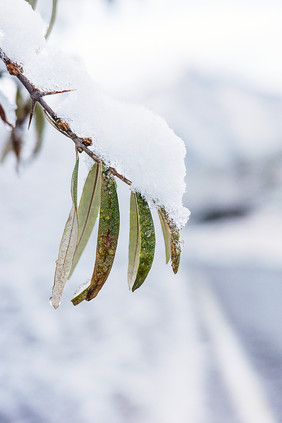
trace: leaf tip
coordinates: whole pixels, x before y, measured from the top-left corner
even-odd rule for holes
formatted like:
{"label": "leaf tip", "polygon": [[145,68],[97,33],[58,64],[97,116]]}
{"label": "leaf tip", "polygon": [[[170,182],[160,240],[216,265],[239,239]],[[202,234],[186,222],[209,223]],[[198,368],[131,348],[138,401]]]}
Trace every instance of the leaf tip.
{"label": "leaf tip", "polygon": [[51,306],[53,306],[54,309],[56,309],[60,306],[61,302],[61,301],[57,299],[52,296],[49,298],[49,302]]}
{"label": "leaf tip", "polygon": [[175,264],[172,264],[172,269],[175,275],[176,273],[177,275],[179,268],[179,262]]}
{"label": "leaf tip", "polygon": [[79,304],[83,301],[86,300],[87,295],[89,286],[89,281],[85,282],[87,283],[82,284],[74,294],[74,295],[71,301],[74,306],[78,305]]}

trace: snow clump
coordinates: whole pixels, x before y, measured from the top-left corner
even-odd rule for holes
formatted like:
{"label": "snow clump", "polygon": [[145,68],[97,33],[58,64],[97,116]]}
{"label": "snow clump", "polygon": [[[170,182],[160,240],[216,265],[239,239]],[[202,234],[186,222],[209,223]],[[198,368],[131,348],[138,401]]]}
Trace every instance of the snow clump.
{"label": "snow clump", "polygon": [[56,100],[50,100],[57,115],[66,120],[77,135],[83,137],[91,137],[93,141],[92,149],[106,164],[115,168],[120,173],[132,181],[132,189],[138,191],[152,204],[165,207],[169,216],[179,228],[183,227],[187,221],[190,213],[182,204],[182,198],[185,191],[185,185],[184,178],[186,173],[184,159],[186,152],[184,143],[168,126],[164,120],[142,106],[128,104],[114,99],[103,93],[84,69],[83,65],[65,55],[60,51],[46,46],[44,35],[46,27],[38,13],[34,12],[28,3],[22,0],[0,0],[1,13],[0,18],[0,46],[11,59],[22,64],[24,69],[24,73],[37,88],[53,90],[64,89],[74,89],[72,93],[56,96]]}

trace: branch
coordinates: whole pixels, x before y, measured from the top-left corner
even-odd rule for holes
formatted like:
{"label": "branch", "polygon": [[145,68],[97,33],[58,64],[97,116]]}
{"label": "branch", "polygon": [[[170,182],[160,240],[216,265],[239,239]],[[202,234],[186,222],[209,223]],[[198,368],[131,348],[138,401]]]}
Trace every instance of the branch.
{"label": "branch", "polygon": [[[87,147],[92,144],[92,140],[89,138],[83,138],[76,135],[65,121],[59,117],[45,101],[43,97],[47,95],[57,94],[67,92],[72,90],[54,91],[43,92],[35,87],[23,73],[23,68],[18,64],[10,59],[0,47],[0,58],[5,64],[8,72],[13,76],[17,77],[17,78],[27,90],[30,96],[32,104],[29,123],[30,126],[33,115],[34,107],[37,102],[41,105],[49,122],[59,131],[68,137],[71,138],[75,145],[78,152],[84,151],[91,159],[97,163],[102,163],[102,160]],[[109,167],[109,172],[114,176],[118,178],[130,186],[132,182],[124,176],[117,172],[116,168]]]}

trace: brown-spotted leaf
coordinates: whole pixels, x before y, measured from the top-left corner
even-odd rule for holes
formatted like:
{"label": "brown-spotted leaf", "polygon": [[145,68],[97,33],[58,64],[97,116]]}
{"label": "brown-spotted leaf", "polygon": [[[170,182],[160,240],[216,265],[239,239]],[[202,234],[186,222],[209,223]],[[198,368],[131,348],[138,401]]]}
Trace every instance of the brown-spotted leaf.
{"label": "brown-spotted leaf", "polygon": [[134,291],[142,285],[146,278],[151,268],[153,262],[155,249],[155,234],[154,225],[150,209],[148,203],[140,193],[132,192],[131,197],[130,222],[129,260],[128,277],[129,288]]}
{"label": "brown-spotted leaf", "polygon": [[170,219],[169,219],[167,214],[164,208],[159,208],[158,213],[162,228],[165,243],[166,255],[166,264],[171,259],[171,265],[174,273],[176,274],[179,268],[181,251],[181,246],[179,230],[174,222]]}
{"label": "brown-spotted leaf", "polygon": [[64,230],[59,249],[58,260],[57,258],[52,294],[50,301],[54,308],[58,308],[61,302],[61,299],[66,282],[72,266],[73,257],[77,241],[78,230],[77,207],[77,190],[78,170],[79,160],[77,160],[72,176],[71,191],[73,204],[67,221]]}
{"label": "brown-spotted leaf", "polygon": [[89,288],[88,287],[86,299],[88,302],[96,296],[106,281],[108,277],[113,264],[118,241],[119,229],[120,222],[119,207],[115,181],[113,177],[103,170],[102,176],[101,193],[101,200],[99,224],[95,264],[94,269]]}
{"label": "brown-spotted leaf", "polygon": [[102,166],[99,164],[94,164],[88,174],[87,178],[85,182],[78,209],[78,238],[73,260],[72,268],[68,278],[70,278],[84,250],[92,232],[98,215],[100,204],[101,182],[101,174]]}

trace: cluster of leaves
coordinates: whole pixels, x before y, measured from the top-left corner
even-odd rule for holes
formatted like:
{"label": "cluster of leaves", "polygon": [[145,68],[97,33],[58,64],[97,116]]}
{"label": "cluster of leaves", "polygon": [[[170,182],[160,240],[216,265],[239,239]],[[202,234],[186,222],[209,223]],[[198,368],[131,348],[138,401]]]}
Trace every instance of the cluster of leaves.
{"label": "cluster of leaves", "polygon": [[[72,206],[64,230],[59,249],[51,300],[51,304],[57,309],[60,305],[64,287],[67,281],[71,276],[90,237],[99,213],[99,224],[96,251],[96,259],[90,284],[73,297],[72,302],[75,306],[84,300],[89,301],[96,297],[109,276],[114,260],[118,241],[120,221],[119,206],[115,179],[104,164],[94,164],[89,172],[83,188],[82,194],[78,205],[77,193],[79,162],[78,157],[73,171],[71,184]],[[130,203],[130,228],[129,251],[128,278],[129,287],[133,292],[143,284],[151,268],[153,262],[155,249],[155,233],[153,220],[148,203],[140,193],[132,191]],[[170,221],[164,209],[158,210],[165,242],[166,254],[166,262],[171,262],[174,273],[178,271],[181,250],[178,230],[172,221]]]}
{"label": "cluster of leaves", "polygon": [[[86,246],[99,215],[99,222],[96,251],[96,256],[94,268],[90,283],[74,296],[72,303],[76,305],[85,300],[89,301],[95,298],[105,283],[110,273],[114,260],[118,242],[120,221],[119,206],[116,185],[112,168],[108,168],[103,162],[95,163],[89,172],[85,182],[79,204],[77,194],[79,165],[78,152],[82,152],[83,148],[77,147],[77,158],[72,176],[71,185],[72,207],[65,225],[57,259],[51,301],[55,309],[59,307],[66,282],[72,275]],[[130,208],[130,226],[128,268],[128,281],[129,287],[133,292],[143,284],[152,266],[155,250],[155,233],[154,224],[149,205],[146,200],[139,192],[131,191]],[[44,116],[54,125],[57,130],[68,136],[71,131],[68,125],[59,119],[54,122],[36,102],[36,100],[24,97],[21,86],[17,86],[16,99],[16,119],[15,126],[8,122],[4,108],[0,105],[0,118],[10,129],[10,133],[2,152],[2,162],[10,151],[14,152],[18,163],[20,162],[23,143],[24,128],[30,125],[33,115],[35,119],[36,137],[32,153],[32,157],[36,156],[40,150],[43,138],[45,121]],[[174,222],[170,220],[164,208],[158,208],[158,213],[164,237],[167,264],[170,260],[173,271],[177,273],[180,261],[181,245],[179,235],[179,231]],[[57,0],[53,0],[53,6],[51,19],[46,35],[46,39],[53,27],[56,14]],[[83,144],[87,146],[93,142],[88,138],[83,138]],[[26,0],[35,8],[38,0]],[[41,93],[41,96],[59,93],[55,91]]]}

